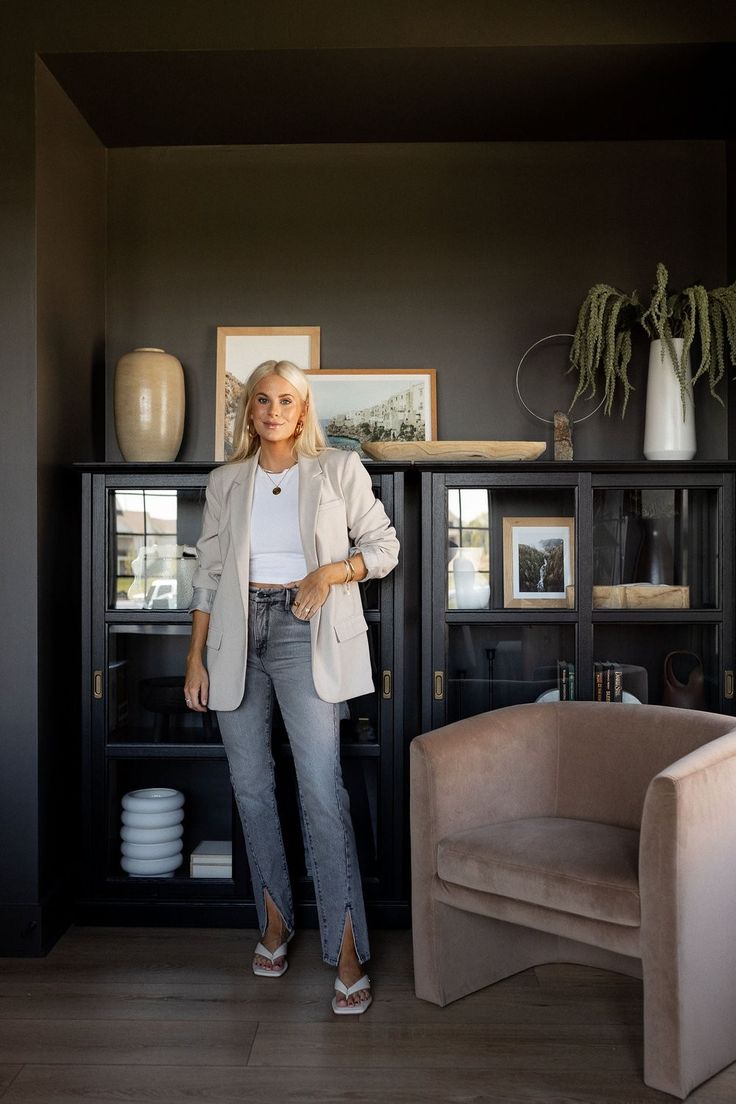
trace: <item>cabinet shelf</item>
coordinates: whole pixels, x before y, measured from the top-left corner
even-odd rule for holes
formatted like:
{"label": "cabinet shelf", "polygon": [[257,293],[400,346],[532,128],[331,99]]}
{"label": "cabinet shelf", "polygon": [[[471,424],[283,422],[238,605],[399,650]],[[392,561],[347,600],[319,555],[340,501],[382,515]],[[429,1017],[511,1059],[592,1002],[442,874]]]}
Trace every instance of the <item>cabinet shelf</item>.
{"label": "cabinet shelf", "polygon": [[[348,758],[379,758],[381,755],[381,746],[377,743],[363,743],[341,742],[340,747],[340,751],[341,757]],[[293,758],[291,746],[287,743],[283,743],[278,746],[277,750],[279,754],[289,758]]]}
{"label": "cabinet shelf", "polygon": [[723,612],[719,609],[700,609],[696,610],[686,609],[669,610],[663,609],[651,609],[649,610],[594,610],[591,615],[592,623],[612,623],[624,625],[641,623],[712,624],[719,624],[723,618]]}
{"label": "cabinet shelf", "polygon": [[191,614],[186,610],[152,610],[132,609],[130,610],[108,610],[104,615],[105,624],[112,626],[121,626],[121,632],[126,630],[122,627],[133,626],[140,626],[142,631],[147,626],[154,626],[160,632],[162,626],[169,625],[173,633],[191,634]]}
{"label": "cabinet shelf", "polygon": [[578,621],[578,614],[576,610],[563,609],[532,610],[495,610],[491,609],[475,610],[446,610],[443,617],[448,624],[517,624],[521,622],[530,623],[570,624]]}
{"label": "cabinet shelf", "polygon": [[128,758],[149,759],[183,759],[187,758],[210,759],[224,759],[226,755],[224,747],[220,744],[211,744],[193,743],[189,744],[172,742],[167,744],[120,742],[122,743],[110,742],[106,745],[105,752],[108,759],[124,759]]}

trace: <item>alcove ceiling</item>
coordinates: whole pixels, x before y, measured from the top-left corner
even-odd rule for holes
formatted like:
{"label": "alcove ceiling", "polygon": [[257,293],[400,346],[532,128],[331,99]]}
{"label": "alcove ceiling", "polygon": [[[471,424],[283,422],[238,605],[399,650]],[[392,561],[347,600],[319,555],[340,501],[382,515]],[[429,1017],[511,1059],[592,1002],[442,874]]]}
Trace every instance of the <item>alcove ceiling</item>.
{"label": "alcove ceiling", "polygon": [[106,147],[177,145],[338,142],[726,139],[735,137],[736,43],[698,45],[280,50],[275,51],[46,53],[41,58]]}

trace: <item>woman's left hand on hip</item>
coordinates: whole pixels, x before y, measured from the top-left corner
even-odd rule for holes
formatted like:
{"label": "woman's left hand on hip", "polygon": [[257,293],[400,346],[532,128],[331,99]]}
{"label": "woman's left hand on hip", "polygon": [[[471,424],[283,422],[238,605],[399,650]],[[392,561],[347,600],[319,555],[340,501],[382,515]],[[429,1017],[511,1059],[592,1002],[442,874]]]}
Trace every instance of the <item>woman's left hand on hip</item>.
{"label": "woman's left hand on hip", "polygon": [[291,611],[299,618],[303,620],[311,620],[317,611],[324,603],[329,593],[330,585],[325,576],[325,572],[321,567],[300,579],[286,584],[288,588],[297,587],[297,593]]}

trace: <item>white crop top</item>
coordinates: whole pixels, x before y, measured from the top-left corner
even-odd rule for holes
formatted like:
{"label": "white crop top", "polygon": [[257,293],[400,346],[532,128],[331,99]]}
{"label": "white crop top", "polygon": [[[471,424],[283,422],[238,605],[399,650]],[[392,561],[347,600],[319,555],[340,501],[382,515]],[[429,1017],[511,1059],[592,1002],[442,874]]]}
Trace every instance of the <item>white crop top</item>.
{"label": "white crop top", "polygon": [[[257,465],[251,518],[250,558],[249,575],[252,582],[282,584],[303,578],[308,572],[299,530],[298,507],[299,473],[297,463],[285,475],[273,473],[271,481],[261,468]],[[272,494],[276,483],[281,487],[281,493],[277,495]]]}

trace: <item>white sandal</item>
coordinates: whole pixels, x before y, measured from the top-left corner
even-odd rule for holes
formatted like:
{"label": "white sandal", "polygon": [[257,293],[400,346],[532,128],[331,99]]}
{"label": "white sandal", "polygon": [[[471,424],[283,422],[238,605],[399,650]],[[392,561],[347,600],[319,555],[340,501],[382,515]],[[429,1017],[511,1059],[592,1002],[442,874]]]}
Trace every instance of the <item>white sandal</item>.
{"label": "white sandal", "polygon": [[286,956],[287,946],[293,937],[294,930],[288,936],[285,942],[271,953],[259,940],[253,953],[267,959],[273,963],[277,959],[283,957],[284,961],[280,969],[269,969],[254,962],[252,964],[253,973],[258,976],[269,977],[280,977],[285,973],[288,967],[288,960]]}
{"label": "white sandal", "polygon": [[[372,1002],[372,995],[369,995],[367,999],[352,1005],[347,1004],[343,1006],[338,1005],[336,996],[332,1000],[332,1008],[334,1013],[339,1014],[361,1014],[365,1012]],[[340,979],[336,978],[334,985],[335,990],[344,996],[346,999],[362,989],[366,989],[370,990],[371,986],[369,976],[365,975],[350,987],[346,987]]]}

